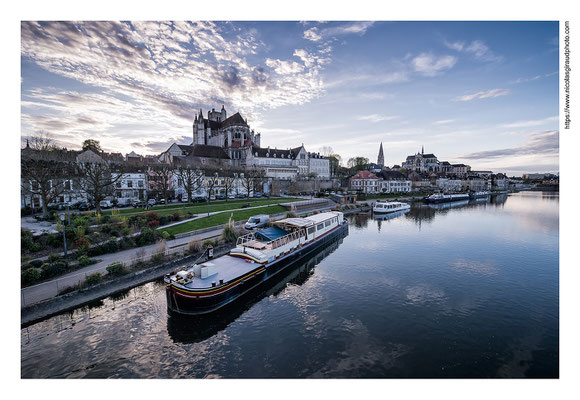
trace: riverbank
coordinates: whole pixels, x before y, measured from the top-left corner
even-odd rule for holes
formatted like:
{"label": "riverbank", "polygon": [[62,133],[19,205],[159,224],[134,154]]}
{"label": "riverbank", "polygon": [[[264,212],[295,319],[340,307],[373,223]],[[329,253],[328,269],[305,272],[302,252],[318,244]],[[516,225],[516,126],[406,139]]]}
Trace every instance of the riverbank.
{"label": "riverbank", "polygon": [[[134,272],[120,277],[105,281],[95,285],[65,294],[25,307],[21,309],[21,326],[24,327],[44,319],[88,304],[103,298],[155,280],[174,270],[198,260],[203,253],[196,253],[146,269]],[[226,254],[235,246],[232,244],[228,244],[219,246],[214,249],[214,257],[218,257]],[[199,261],[208,259],[204,252],[203,257]]]}
{"label": "riverbank", "polygon": [[[169,272],[179,267],[195,261],[200,254],[190,255],[156,266],[143,270],[137,271],[121,277],[112,279],[87,288],[78,290],[65,294],[58,294],[58,287],[50,293],[43,294],[41,299],[27,305],[24,300],[21,309],[21,325],[27,325],[98,300],[111,295],[157,279]],[[180,238],[179,244],[167,241],[167,249],[173,252],[184,251],[193,237],[203,235],[204,239],[218,237],[221,233],[223,226],[211,228],[187,233]],[[96,265],[92,266],[91,273],[98,272],[113,262],[121,262],[126,263],[126,259],[107,259],[102,266]],[[233,247],[233,243],[216,247],[214,251],[215,257],[224,255]],[[326,211],[330,205],[297,211],[297,215],[305,215],[317,211]],[[271,220],[283,219],[287,213],[280,213],[271,216]],[[75,273],[84,281],[85,273]],[[47,286],[59,280],[45,282]],[[244,223],[239,222],[235,225],[239,227]],[[119,256],[121,252],[112,254]],[[50,290],[54,289],[51,285]],[[31,299],[30,295],[27,300]]]}

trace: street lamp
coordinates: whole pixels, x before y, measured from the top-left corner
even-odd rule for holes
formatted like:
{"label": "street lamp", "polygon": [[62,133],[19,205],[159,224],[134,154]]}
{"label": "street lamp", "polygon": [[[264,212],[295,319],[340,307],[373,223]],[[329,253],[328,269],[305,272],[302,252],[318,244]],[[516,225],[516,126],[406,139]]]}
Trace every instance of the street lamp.
{"label": "street lamp", "polygon": [[65,214],[64,213],[59,215],[61,221],[63,233],[64,252],[64,256],[66,259],[67,255],[67,251],[66,236],[66,229],[64,223],[65,218]]}

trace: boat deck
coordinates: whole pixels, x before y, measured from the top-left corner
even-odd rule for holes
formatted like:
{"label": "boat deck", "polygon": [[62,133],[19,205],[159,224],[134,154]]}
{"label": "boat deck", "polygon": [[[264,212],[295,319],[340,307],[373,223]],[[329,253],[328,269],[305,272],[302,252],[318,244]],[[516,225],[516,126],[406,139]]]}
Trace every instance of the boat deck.
{"label": "boat deck", "polygon": [[202,263],[201,266],[213,264],[215,266],[217,273],[204,279],[196,277],[190,282],[184,285],[186,287],[192,289],[198,289],[211,287],[213,282],[215,282],[219,285],[220,280],[227,282],[238,277],[240,277],[259,267],[259,264],[247,262],[243,259],[235,257],[229,255],[225,255]]}

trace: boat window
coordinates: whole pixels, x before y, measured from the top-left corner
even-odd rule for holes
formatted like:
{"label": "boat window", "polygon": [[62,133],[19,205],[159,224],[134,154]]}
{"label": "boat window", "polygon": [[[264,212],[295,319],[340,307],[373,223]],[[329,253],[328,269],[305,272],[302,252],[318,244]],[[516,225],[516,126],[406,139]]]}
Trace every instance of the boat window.
{"label": "boat window", "polygon": [[312,227],[308,228],[308,233],[309,235],[313,234],[315,229],[313,228],[315,227]]}
{"label": "boat window", "polygon": [[322,230],[324,228],[324,224],[320,223],[322,224],[318,224],[316,228],[318,230]]}
{"label": "boat window", "polygon": [[331,223],[330,220],[327,220],[325,223],[325,227],[328,227],[330,224]]}

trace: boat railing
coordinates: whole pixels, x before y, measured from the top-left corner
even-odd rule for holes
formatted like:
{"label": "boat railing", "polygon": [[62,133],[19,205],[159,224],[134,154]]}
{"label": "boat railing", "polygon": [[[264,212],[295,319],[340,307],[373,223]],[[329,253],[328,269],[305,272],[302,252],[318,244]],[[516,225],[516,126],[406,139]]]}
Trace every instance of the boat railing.
{"label": "boat railing", "polygon": [[[268,242],[261,242],[270,246],[270,248],[274,249],[296,240],[305,235],[300,231],[295,231],[286,235]],[[256,242],[256,238],[254,233],[249,233],[249,234],[239,237],[236,244],[238,246],[254,247],[251,245]]]}

